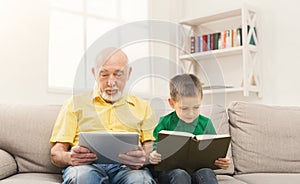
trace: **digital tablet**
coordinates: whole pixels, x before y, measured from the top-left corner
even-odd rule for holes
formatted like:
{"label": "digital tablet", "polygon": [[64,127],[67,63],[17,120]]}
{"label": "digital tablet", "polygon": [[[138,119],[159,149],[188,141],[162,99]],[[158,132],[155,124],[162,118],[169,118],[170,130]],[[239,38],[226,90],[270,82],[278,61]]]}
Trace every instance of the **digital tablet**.
{"label": "digital tablet", "polygon": [[79,145],[87,148],[91,151],[97,155],[98,159],[95,163],[108,164],[115,163],[119,163],[118,155],[121,153],[126,153],[129,151],[136,150],[138,149],[139,135],[137,132],[116,132],[102,131],[99,131],[95,132],[80,132],[79,135]]}

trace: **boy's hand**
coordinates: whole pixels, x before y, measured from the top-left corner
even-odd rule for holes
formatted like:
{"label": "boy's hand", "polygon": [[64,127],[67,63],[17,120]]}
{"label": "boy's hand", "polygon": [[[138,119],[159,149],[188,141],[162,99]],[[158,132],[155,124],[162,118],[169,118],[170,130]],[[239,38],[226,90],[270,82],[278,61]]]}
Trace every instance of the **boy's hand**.
{"label": "boy's hand", "polygon": [[219,159],[215,161],[215,165],[221,168],[222,169],[228,169],[228,168],[230,165],[230,158],[226,158],[228,157],[224,158],[219,158]]}
{"label": "boy's hand", "polygon": [[149,158],[149,162],[152,164],[157,164],[161,162],[161,154],[157,153],[156,151],[152,151],[150,154]]}

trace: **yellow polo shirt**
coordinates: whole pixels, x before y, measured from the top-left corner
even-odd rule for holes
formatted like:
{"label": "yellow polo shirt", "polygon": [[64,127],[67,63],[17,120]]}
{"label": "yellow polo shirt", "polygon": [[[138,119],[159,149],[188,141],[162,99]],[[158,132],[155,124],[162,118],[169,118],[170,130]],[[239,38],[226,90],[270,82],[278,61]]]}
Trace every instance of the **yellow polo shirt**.
{"label": "yellow polo shirt", "polygon": [[127,95],[122,98],[113,104],[105,102],[100,96],[98,90],[93,90],[95,91],[88,92],[81,95],[74,96],[65,102],[62,107],[55,124],[50,141],[52,146],[56,142],[65,142],[69,143],[73,146],[78,144],[78,136],[79,132],[99,131],[104,130],[119,132],[122,131],[135,132],[139,133],[139,139],[141,143],[148,140],[155,140],[153,136],[153,131],[156,125],[155,116],[148,102],[132,95]]}

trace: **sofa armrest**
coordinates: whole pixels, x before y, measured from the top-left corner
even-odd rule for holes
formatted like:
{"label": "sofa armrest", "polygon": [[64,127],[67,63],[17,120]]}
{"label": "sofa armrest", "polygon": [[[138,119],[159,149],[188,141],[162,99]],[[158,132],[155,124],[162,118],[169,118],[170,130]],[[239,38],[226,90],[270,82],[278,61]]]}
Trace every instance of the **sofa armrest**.
{"label": "sofa armrest", "polygon": [[0,150],[0,180],[4,178],[8,177],[16,173],[17,173],[17,165],[13,157],[7,152],[1,149]]}

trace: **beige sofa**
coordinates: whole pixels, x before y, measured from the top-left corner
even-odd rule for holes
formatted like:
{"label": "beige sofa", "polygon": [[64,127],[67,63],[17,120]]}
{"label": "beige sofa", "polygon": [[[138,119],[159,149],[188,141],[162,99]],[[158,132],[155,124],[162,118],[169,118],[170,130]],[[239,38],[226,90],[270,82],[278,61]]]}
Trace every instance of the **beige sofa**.
{"label": "beige sofa", "polygon": [[0,183],[7,184],[5,183],[26,184],[38,184],[61,183],[61,170],[52,165],[50,159],[50,146],[49,141],[53,125],[60,109],[60,106],[47,106],[11,105],[0,105]]}
{"label": "beige sofa", "polygon": [[[221,170],[216,171],[218,180],[220,184],[243,184],[247,183],[252,184],[299,184],[300,178],[300,107],[279,107],[239,102],[232,102],[227,111],[223,108],[219,106],[203,106],[201,110],[203,114],[210,117],[219,133],[226,133],[230,132],[232,136],[232,141],[228,156],[231,157],[233,162],[232,167],[225,171]],[[52,165],[49,158],[50,150],[49,140],[52,128],[59,111],[61,107],[48,105],[42,106],[16,105],[0,105],[0,184],[13,183],[27,184],[61,183],[61,170]],[[161,111],[156,113],[161,116]]]}

